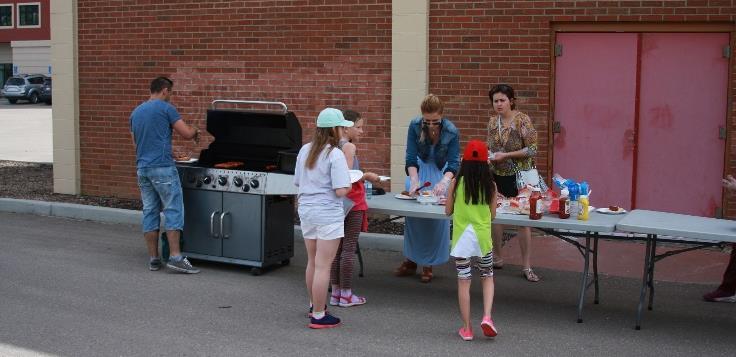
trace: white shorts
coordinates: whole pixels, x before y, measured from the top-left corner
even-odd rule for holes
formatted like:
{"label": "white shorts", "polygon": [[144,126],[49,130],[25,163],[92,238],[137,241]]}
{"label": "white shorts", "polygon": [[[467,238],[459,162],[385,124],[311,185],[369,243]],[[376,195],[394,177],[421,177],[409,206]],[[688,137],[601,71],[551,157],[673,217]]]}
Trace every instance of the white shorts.
{"label": "white shorts", "polygon": [[313,224],[303,220],[301,222],[302,235],[304,239],[311,239],[330,240],[339,239],[344,237],[344,221],[330,224]]}

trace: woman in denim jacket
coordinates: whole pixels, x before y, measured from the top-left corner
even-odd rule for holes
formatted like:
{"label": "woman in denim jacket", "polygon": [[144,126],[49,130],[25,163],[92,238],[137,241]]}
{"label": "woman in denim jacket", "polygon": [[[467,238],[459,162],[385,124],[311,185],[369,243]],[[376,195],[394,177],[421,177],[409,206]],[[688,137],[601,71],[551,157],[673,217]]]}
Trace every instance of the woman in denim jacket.
{"label": "woman in denim jacket", "polygon": [[[409,194],[414,195],[422,183],[429,182],[433,195],[444,196],[450,181],[456,174],[459,168],[459,136],[457,128],[447,118],[443,118],[443,103],[437,96],[430,94],[425,97],[421,105],[422,115],[412,120],[408,130],[406,154],[406,188]],[[448,220],[442,220],[406,217],[405,221],[404,238],[404,254],[406,259],[395,272],[395,276],[413,276],[416,272],[418,264],[424,266],[421,277],[422,282],[429,282],[432,278],[432,265],[443,264],[449,260],[449,239],[450,229]]]}

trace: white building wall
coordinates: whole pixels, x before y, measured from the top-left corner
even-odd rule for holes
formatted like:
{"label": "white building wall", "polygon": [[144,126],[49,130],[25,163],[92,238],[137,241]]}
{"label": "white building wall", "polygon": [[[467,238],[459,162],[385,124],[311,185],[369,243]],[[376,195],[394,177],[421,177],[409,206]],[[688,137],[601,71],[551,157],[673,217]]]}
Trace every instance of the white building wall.
{"label": "white building wall", "polygon": [[12,52],[11,47],[9,43],[1,43],[0,46],[0,64],[5,63],[12,63]]}
{"label": "white building wall", "polygon": [[13,70],[13,74],[34,74],[38,73],[42,74],[51,75],[51,41],[11,41]]}

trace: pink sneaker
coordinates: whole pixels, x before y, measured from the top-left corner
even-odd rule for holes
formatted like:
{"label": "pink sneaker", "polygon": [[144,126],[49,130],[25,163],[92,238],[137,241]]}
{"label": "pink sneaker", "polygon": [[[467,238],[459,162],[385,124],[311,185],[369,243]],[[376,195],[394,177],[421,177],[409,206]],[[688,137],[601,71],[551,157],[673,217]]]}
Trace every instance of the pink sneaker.
{"label": "pink sneaker", "polygon": [[474,336],[473,335],[472,329],[469,328],[467,329],[463,327],[459,329],[458,333],[461,338],[465,341],[469,341],[473,340]]}
{"label": "pink sneaker", "polygon": [[484,317],[481,323],[481,329],[482,329],[485,336],[490,337],[495,337],[499,334],[490,316],[484,316]]}

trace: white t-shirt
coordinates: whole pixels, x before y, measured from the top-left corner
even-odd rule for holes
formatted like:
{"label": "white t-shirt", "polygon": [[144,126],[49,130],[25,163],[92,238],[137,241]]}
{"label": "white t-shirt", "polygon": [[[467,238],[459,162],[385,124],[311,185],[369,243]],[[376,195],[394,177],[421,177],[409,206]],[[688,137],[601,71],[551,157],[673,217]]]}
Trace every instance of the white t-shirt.
{"label": "white t-shirt", "polygon": [[339,208],[342,215],[342,199],[337,197],[334,190],[340,188],[347,188],[351,187],[350,178],[346,160],[342,151],[338,148],[334,148],[327,153],[327,146],[323,150],[315,164],[314,168],[310,169],[306,168],[306,161],[313,143],[308,143],[301,148],[298,154],[295,168],[294,183],[298,188],[298,198],[299,206],[320,206],[331,209]]}

